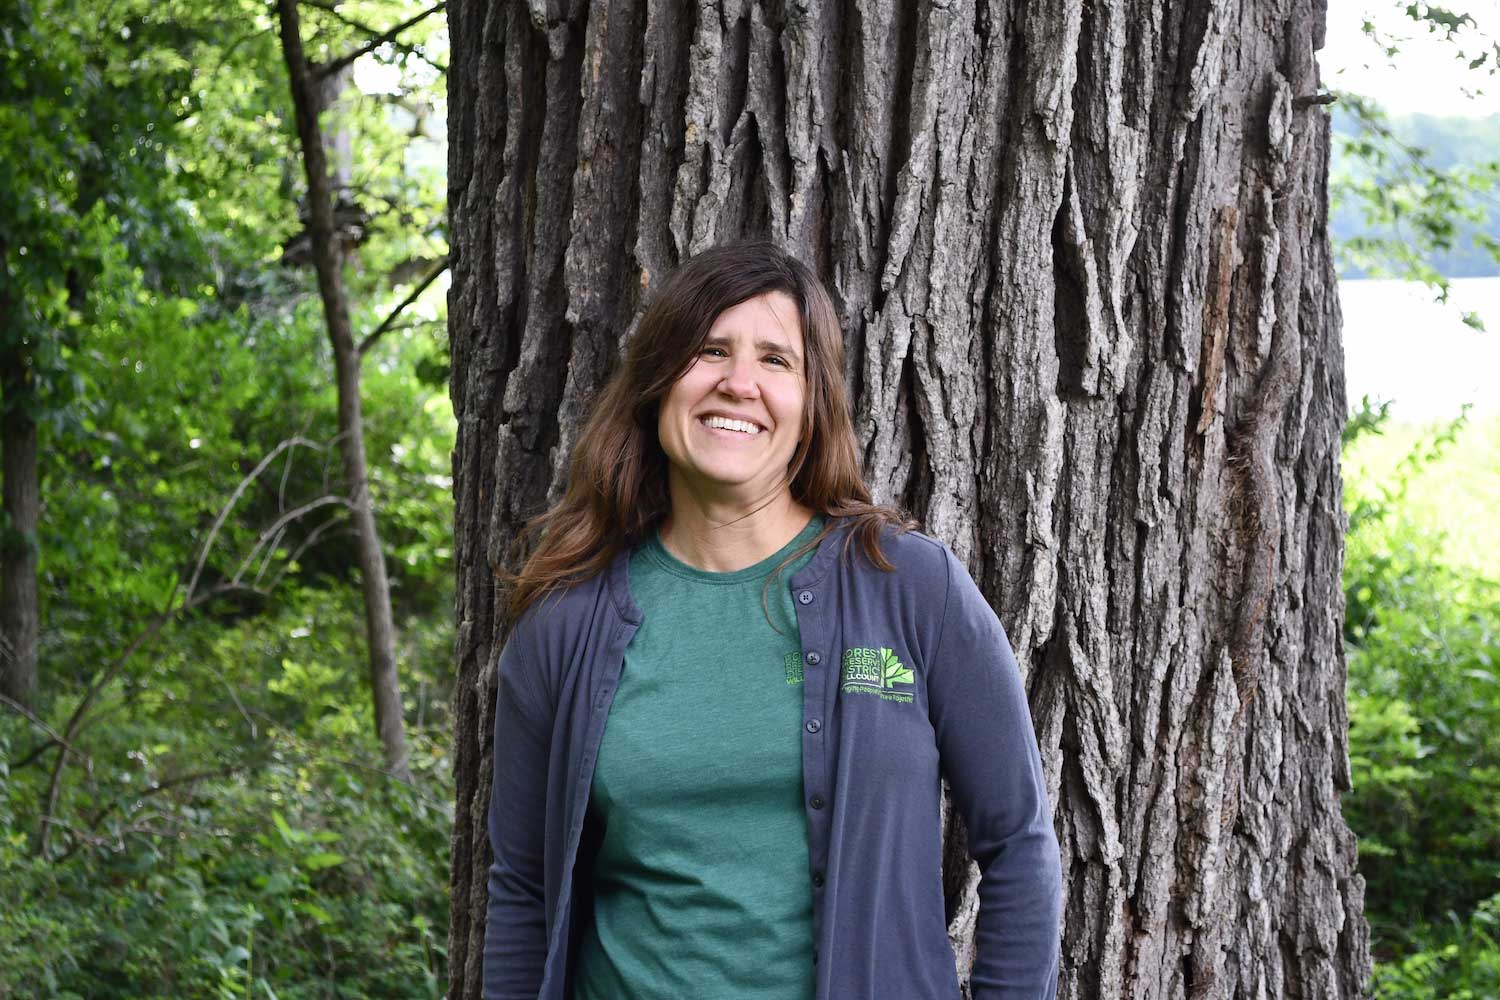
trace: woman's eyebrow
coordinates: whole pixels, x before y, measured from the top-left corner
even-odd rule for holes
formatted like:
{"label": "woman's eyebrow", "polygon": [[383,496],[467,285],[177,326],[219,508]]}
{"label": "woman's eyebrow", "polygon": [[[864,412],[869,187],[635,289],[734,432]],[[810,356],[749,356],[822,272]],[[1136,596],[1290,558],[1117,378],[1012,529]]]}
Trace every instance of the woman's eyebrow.
{"label": "woman's eyebrow", "polygon": [[[762,338],[755,341],[755,348],[759,351],[766,351],[788,355],[796,362],[800,364],[801,358],[799,353],[783,342]],[[719,335],[707,337],[703,346],[726,347],[731,347],[733,342],[731,338]]]}

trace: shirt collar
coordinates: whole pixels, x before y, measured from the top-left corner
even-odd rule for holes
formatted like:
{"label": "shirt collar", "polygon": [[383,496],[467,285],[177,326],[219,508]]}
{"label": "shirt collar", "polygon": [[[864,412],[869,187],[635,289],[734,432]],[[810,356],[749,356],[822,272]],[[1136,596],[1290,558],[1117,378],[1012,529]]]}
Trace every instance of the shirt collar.
{"label": "shirt collar", "polygon": [[[851,524],[850,519],[832,517],[832,526],[807,564],[790,578],[789,583],[795,587],[807,587],[818,583],[845,547]],[[622,545],[608,568],[606,585],[619,616],[629,624],[639,626],[643,620],[643,614],[630,593],[628,571],[632,546]]]}

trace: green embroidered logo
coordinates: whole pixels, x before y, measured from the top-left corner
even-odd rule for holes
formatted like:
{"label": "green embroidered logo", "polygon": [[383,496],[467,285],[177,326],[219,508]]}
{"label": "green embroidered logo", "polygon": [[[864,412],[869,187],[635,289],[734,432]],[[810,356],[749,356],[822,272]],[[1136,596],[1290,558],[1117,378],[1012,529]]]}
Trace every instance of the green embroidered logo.
{"label": "green embroidered logo", "polygon": [[851,648],[845,650],[842,660],[842,691],[846,693],[863,693],[877,695],[886,700],[908,703],[913,701],[912,693],[894,690],[897,685],[909,686],[915,682],[913,669],[903,664],[890,648]]}
{"label": "green embroidered logo", "polygon": [[803,683],[802,654],[795,650],[784,654],[784,664],[786,683],[792,685]]}

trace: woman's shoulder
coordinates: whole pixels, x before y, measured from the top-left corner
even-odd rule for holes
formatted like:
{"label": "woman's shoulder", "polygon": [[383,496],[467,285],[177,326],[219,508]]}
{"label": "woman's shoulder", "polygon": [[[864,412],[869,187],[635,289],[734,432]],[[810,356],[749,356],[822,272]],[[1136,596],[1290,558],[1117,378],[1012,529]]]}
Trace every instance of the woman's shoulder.
{"label": "woman's shoulder", "polygon": [[576,635],[580,624],[598,615],[602,606],[614,598],[610,575],[617,570],[613,561],[602,570],[592,575],[554,586],[536,595],[517,617],[512,627],[512,634],[524,634],[533,641],[544,642],[548,639]]}
{"label": "woman's shoulder", "polygon": [[880,533],[881,551],[893,569],[883,572],[862,555],[857,557],[864,570],[854,574],[854,591],[860,599],[919,609],[926,620],[947,624],[958,622],[998,623],[996,613],[964,562],[943,539],[916,528],[901,530],[895,526],[884,526]]}
{"label": "woman's shoulder", "polygon": [[878,534],[874,537],[880,553],[893,568],[887,571],[873,564],[864,550],[861,526],[855,523],[849,525],[848,550],[856,565],[862,570],[883,574],[889,582],[904,586],[946,588],[951,560],[955,558],[947,544],[918,527],[905,526],[886,521],[878,524]]}

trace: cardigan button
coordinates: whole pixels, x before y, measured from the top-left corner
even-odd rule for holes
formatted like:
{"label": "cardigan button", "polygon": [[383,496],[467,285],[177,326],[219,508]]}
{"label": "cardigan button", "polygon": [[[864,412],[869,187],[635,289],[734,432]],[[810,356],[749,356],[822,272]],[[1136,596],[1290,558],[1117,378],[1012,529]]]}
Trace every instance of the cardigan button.
{"label": "cardigan button", "polygon": [[813,795],[810,800],[810,804],[813,809],[821,810],[825,804],[823,797],[819,795]]}
{"label": "cardigan button", "polygon": [[813,602],[814,598],[813,592],[809,590],[803,590],[798,595],[798,602],[804,605],[807,605]]}
{"label": "cardigan button", "polygon": [[806,660],[809,665],[818,665],[821,661],[821,655],[816,651],[811,651],[806,654]]}
{"label": "cardigan button", "polygon": [[823,887],[824,883],[824,878],[823,873],[819,872],[814,874],[812,880],[814,887],[819,888]]}
{"label": "cardigan button", "polygon": [[805,727],[808,733],[817,734],[821,728],[821,722],[817,719],[812,719],[807,722]]}

